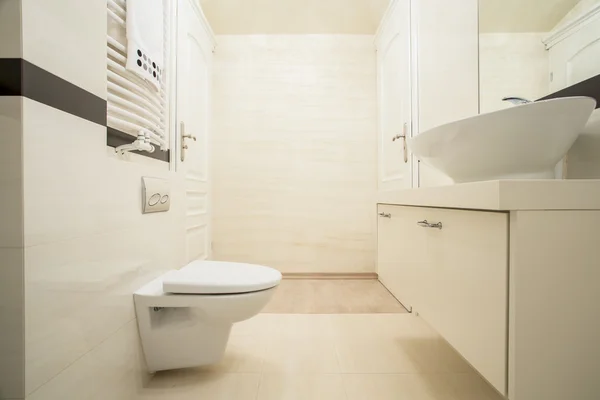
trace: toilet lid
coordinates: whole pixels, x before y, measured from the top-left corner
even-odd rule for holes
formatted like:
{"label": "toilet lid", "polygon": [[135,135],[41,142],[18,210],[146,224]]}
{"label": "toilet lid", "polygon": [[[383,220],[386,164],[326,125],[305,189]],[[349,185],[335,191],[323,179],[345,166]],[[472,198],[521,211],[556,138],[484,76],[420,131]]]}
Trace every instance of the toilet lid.
{"label": "toilet lid", "polygon": [[168,275],[163,281],[163,291],[168,293],[189,294],[228,294],[253,292],[267,289],[277,286],[283,277],[279,271],[265,266],[241,263],[210,261],[198,261],[192,262],[183,268]]}

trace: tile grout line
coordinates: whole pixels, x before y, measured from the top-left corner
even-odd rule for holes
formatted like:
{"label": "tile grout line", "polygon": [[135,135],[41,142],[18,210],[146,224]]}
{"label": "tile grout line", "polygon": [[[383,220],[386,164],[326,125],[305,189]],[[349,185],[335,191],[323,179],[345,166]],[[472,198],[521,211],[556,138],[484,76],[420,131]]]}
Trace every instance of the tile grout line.
{"label": "tile grout line", "polygon": [[[336,356],[336,360],[338,368],[338,372],[341,376],[343,374],[342,369],[342,364],[340,360],[340,357],[337,344],[338,342],[338,338],[334,328],[334,323],[332,315],[328,315],[328,320],[330,325],[334,350]],[[341,378],[343,383],[344,389],[345,394],[346,393],[346,397],[348,400],[348,396],[346,392],[345,385],[343,375]]]}
{"label": "tile grout line", "polygon": [[260,389],[262,384],[264,373],[262,370],[262,365],[261,367],[261,371],[259,376],[259,380],[256,393],[255,400],[258,400],[260,395]]}
{"label": "tile grout line", "polygon": [[104,339],[84,353],[71,362],[66,366],[49,379],[41,384],[32,391],[26,394],[26,398],[35,394],[35,393],[58,377],[64,372],[87,355],[99,347],[105,342],[120,331],[127,325],[137,319],[134,317],[129,320],[111,333]]}

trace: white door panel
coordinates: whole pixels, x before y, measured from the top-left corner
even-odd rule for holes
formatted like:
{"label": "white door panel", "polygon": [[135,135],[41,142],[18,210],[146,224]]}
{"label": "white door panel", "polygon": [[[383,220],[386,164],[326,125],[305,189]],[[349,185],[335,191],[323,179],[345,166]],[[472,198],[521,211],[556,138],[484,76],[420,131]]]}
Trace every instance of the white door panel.
{"label": "white door panel", "polygon": [[[186,194],[185,198],[186,258],[187,262],[197,259],[207,259],[210,255],[210,211],[209,192],[210,188],[209,175],[209,159],[210,75],[212,51],[207,42],[197,7],[191,0],[179,0],[178,24],[177,77],[177,158],[178,172],[184,175]],[[196,138],[182,138],[182,133],[191,135]]]}
{"label": "white door panel", "polygon": [[410,45],[410,0],[403,0],[398,2],[378,41],[378,53],[377,57],[378,67],[379,141],[379,190],[392,190],[411,187],[411,167],[412,161],[407,149],[405,140],[397,135],[410,136],[411,104]]}
{"label": "white door panel", "polygon": [[587,79],[600,73],[600,65],[597,60],[600,53],[600,16],[596,16],[583,25],[581,28],[551,47],[549,51],[550,63],[550,68],[552,73],[551,92],[554,92]]}

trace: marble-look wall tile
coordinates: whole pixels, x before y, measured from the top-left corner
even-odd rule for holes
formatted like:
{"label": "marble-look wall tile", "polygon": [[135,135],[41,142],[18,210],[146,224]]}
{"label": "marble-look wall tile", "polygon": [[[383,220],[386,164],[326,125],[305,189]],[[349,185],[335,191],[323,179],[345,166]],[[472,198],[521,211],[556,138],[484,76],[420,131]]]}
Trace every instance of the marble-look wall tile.
{"label": "marble-look wall tile", "polygon": [[165,237],[152,233],[153,224],[142,224],[138,227],[66,241],[30,247],[25,249],[26,293],[26,365],[28,393],[36,389],[98,345],[135,317],[132,298],[133,291],[167,270],[179,267],[183,261],[183,247],[164,237],[179,238],[183,244],[183,236],[165,226],[161,230]]}
{"label": "marble-look wall tile", "polygon": [[[81,358],[89,352],[94,351],[135,317],[132,292],[166,270],[180,268],[184,262],[184,202],[185,196],[182,178],[169,170],[167,164],[153,160],[140,160],[131,154],[129,162],[114,155],[114,150],[106,148],[106,131],[103,127],[28,99],[24,99],[23,123],[24,135],[25,250],[26,360],[26,389],[28,394],[50,385],[65,368],[77,368]],[[167,179],[171,182],[171,208],[170,212],[142,215],[141,210],[141,176],[152,176]],[[82,385],[102,384],[102,375],[88,382],[80,381]],[[137,347],[137,335],[129,344]]]}
{"label": "marble-look wall tile", "polygon": [[0,382],[0,399],[17,399],[24,398],[24,386],[25,382],[24,367],[24,334],[23,273],[23,248],[0,248]]}
{"label": "marble-look wall tile", "polygon": [[133,320],[126,324],[113,335],[60,373],[52,380],[27,397],[27,400],[57,400],[74,399],[97,400],[132,400],[137,398],[137,394],[148,382],[149,376],[143,368],[143,354],[138,344],[137,322]]}
{"label": "marble-look wall tile", "polygon": [[0,2],[0,58],[20,58],[22,54],[21,43],[21,0],[4,0]]}
{"label": "marble-look wall tile", "polygon": [[212,156],[214,172],[214,256],[218,259],[263,263],[287,272],[374,272],[375,254],[375,196],[377,180],[376,63],[372,35],[251,35],[247,36],[218,36],[219,45],[215,53],[214,100],[214,151]]}
{"label": "marble-look wall tile", "polygon": [[548,94],[550,89],[549,66],[549,57],[542,40],[548,34],[544,33],[487,33],[480,36],[480,113],[495,111],[513,106],[511,103],[501,101],[503,97],[514,96],[523,97],[532,100],[540,98]]}
{"label": "marble-look wall tile", "polygon": [[[24,309],[23,300],[24,294],[23,271],[23,185],[22,162],[22,102],[20,97],[0,97],[0,192],[1,196],[0,219],[0,365],[0,399],[15,399],[24,397]],[[4,12],[7,4],[2,3],[0,7],[0,13]]]}
{"label": "marble-look wall tile", "polygon": [[0,209],[0,247],[23,247],[23,184],[22,161],[22,149],[23,143],[21,118],[22,114],[22,97],[0,97],[0,186],[2,205]]}
{"label": "marble-look wall tile", "polygon": [[[175,175],[169,173],[167,164],[156,161],[157,166],[122,161],[107,154],[106,145],[106,128],[29,99],[24,98],[24,151],[25,161],[24,171],[25,187],[25,246],[32,246],[66,240],[127,228],[138,222],[149,220],[171,220],[174,214],[158,214],[145,216],[141,215],[141,175],[171,179]],[[182,198],[174,186],[173,200],[179,202]],[[182,218],[183,214],[179,213],[177,218]]]}
{"label": "marble-look wall tile", "polygon": [[50,1],[30,0],[20,0],[22,16],[22,53],[24,59],[106,100],[106,0],[54,0]]}

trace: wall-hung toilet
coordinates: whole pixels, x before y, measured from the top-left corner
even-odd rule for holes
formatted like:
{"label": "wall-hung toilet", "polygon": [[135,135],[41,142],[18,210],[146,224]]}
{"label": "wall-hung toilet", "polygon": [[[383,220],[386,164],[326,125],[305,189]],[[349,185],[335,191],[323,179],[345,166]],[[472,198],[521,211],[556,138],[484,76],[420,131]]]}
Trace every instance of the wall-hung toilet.
{"label": "wall-hung toilet", "polygon": [[223,357],[233,323],[245,320],[259,313],[268,302],[281,280],[281,272],[268,267],[249,264],[209,261],[194,261],[181,269],[168,272],[144,286],[134,293],[134,299],[139,331],[148,369],[152,372],[169,369],[185,368],[212,364],[216,363]]}

